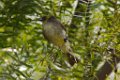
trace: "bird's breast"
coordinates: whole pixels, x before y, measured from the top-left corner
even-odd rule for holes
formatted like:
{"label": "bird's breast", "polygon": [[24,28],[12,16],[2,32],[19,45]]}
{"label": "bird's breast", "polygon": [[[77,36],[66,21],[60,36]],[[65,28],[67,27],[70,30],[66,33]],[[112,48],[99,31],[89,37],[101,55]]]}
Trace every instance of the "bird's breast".
{"label": "bird's breast", "polygon": [[45,25],[44,25],[43,29],[45,37],[47,38],[49,42],[53,43],[55,45],[60,47],[61,46],[64,44],[64,35],[62,35],[66,33],[63,33],[63,29],[62,29],[57,26],[49,24]]}

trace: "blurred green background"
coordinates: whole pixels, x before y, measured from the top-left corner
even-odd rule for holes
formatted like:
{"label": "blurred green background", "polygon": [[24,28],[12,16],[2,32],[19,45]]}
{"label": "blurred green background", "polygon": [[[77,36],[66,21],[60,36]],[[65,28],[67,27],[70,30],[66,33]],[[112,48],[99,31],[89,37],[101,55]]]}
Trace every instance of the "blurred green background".
{"label": "blurred green background", "polygon": [[[110,49],[115,50],[117,54],[118,51],[119,53],[120,47],[120,0],[65,0],[0,0],[0,80],[94,80],[96,72],[99,70],[99,65],[104,62],[111,59],[110,53]],[[65,58],[61,51],[56,47],[48,43],[44,38],[42,34],[42,23],[39,21],[37,19],[45,15],[53,15],[57,17],[62,23],[66,28],[69,36],[69,40],[73,49],[74,53],[79,54],[77,55],[81,56],[81,61],[77,64],[70,68],[65,64]],[[108,77],[107,80],[119,80],[118,76],[119,78],[120,71],[119,71],[114,75],[113,79],[112,79]],[[114,76],[119,75],[116,77]]]}

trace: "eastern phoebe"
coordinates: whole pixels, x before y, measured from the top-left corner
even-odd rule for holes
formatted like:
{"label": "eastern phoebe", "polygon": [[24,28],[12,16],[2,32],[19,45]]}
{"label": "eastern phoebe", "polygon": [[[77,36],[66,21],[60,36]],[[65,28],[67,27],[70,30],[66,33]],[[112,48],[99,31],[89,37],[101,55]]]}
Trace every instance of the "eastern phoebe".
{"label": "eastern phoebe", "polygon": [[43,17],[39,20],[43,22],[43,26],[42,24],[43,28],[43,34],[45,38],[45,39],[49,40],[47,41],[55,45],[56,46],[58,46],[62,51],[64,53],[68,56],[68,60],[71,66],[78,62],[79,60],[73,53],[68,40],[67,37],[66,31],[65,28],[61,23],[61,22],[57,20],[54,16],[50,16],[50,17],[45,16]]}

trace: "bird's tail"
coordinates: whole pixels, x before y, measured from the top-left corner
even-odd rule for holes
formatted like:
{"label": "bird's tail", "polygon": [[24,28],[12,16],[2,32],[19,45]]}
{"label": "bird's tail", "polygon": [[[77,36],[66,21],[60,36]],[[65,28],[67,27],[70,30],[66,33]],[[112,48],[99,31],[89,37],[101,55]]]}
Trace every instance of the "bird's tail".
{"label": "bird's tail", "polygon": [[68,61],[71,66],[75,65],[74,64],[79,62],[80,60],[78,57],[73,54],[69,53],[67,53]]}
{"label": "bird's tail", "polygon": [[69,63],[72,67],[76,62],[77,64],[80,60],[80,58],[77,54],[73,53],[73,51],[71,47],[70,46],[69,42],[68,41],[61,47],[60,47],[64,54],[65,52],[66,55]]}

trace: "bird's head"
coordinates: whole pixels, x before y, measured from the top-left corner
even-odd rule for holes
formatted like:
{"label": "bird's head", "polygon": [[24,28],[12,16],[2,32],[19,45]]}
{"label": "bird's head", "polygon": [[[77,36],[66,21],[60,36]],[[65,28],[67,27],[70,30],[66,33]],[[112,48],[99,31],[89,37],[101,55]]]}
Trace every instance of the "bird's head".
{"label": "bird's head", "polygon": [[52,18],[52,20],[56,18],[53,16],[44,16],[40,18],[39,21],[45,22],[47,20],[51,20]]}
{"label": "bird's head", "polygon": [[38,20],[43,22],[47,20],[49,18],[46,16],[44,16],[40,18],[40,19]]}

